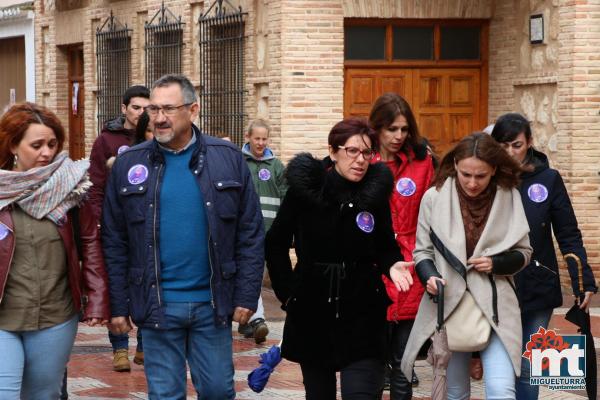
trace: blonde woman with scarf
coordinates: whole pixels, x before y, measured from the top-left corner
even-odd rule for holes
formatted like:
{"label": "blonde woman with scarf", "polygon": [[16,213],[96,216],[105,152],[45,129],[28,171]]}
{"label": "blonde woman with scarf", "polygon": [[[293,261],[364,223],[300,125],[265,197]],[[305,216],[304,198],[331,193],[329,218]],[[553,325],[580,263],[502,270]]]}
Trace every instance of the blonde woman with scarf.
{"label": "blonde woman with scarf", "polygon": [[0,119],[0,355],[0,399],[58,399],[63,375],[75,338],[81,310],[84,322],[91,326],[105,324],[109,316],[107,281],[98,230],[82,202],[91,184],[87,178],[88,161],[72,161],[61,151],[65,140],[64,130],[58,118],[46,108],[30,103],[13,105]]}

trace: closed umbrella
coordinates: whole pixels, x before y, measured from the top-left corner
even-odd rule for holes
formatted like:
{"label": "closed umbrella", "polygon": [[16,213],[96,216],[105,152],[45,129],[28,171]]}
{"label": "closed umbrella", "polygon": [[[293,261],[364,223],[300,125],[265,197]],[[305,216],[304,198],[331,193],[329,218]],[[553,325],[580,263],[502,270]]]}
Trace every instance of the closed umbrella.
{"label": "closed umbrella", "polygon": [[281,343],[278,345],[274,345],[266,352],[260,355],[260,359],[259,362],[261,365],[252,371],[248,376],[248,385],[254,392],[258,393],[262,392],[267,383],[270,376],[274,369],[279,363],[281,360]]}
{"label": "closed umbrella", "polygon": [[431,345],[428,352],[427,362],[431,364],[433,368],[432,400],[443,400],[447,399],[447,368],[452,354],[448,347],[448,341],[446,331],[444,325],[444,286],[439,280],[436,282],[438,291],[437,300],[438,307],[437,318],[437,324],[436,331],[433,336]]}
{"label": "closed umbrella", "polygon": [[583,274],[583,268],[580,258],[573,254],[568,254],[564,257],[566,261],[569,258],[574,259],[577,263],[579,275],[579,298],[576,297],[575,303],[566,314],[565,319],[579,327],[578,331],[586,337],[586,390],[589,400],[597,400],[597,374],[596,353],[593,336],[591,330],[590,314],[584,310],[580,308],[580,302],[584,301]]}

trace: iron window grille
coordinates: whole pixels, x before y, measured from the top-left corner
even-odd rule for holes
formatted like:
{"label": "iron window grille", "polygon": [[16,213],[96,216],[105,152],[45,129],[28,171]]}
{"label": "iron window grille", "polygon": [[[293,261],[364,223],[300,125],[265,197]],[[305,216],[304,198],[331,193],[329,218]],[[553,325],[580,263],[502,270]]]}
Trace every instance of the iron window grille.
{"label": "iron window grille", "polygon": [[97,114],[98,132],[100,132],[104,124],[109,120],[119,117],[121,113],[122,96],[130,84],[131,44],[131,29],[121,23],[113,14],[112,9],[110,15],[96,31],[97,88],[97,99],[98,109]]}
{"label": "iron window grille", "polygon": [[162,2],[161,7],[149,22],[145,22],[145,46],[146,68],[146,86],[151,87],[154,81],[166,74],[181,74],[183,38],[183,23],[180,16],[176,17]]}
{"label": "iron window grille", "polygon": [[239,145],[243,144],[245,123],[246,118],[244,104],[246,92],[244,88],[244,41],[245,24],[244,20],[247,13],[242,11],[241,7],[236,9],[226,0],[229,9],[223,6],[223,0],[216,0],[199,19],[200,68],[200,126],[204,133],[216,136],[229,136],[233,142]]}

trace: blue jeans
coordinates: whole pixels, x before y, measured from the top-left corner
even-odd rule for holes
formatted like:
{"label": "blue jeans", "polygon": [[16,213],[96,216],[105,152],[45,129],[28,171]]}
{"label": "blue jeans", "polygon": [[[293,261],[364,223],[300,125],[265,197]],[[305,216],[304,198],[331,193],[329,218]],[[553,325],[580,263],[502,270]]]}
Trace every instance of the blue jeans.
{"label": "blue jeans", "polygon": [[[489,344],[485,349],[480,352],[484,373],[484,379],[486,399],[515,399],[515,374],[511,360],[503,344],[495,332],[492,331]],[[470,361],[472,357],[472,353],[454,352],[451,357],[447,370],[448,400],[466,400],[470,398]]]}
{"label": "blue jeans", "polygon": [[206,399],[222,400],[235,398],[231,324],[225,327],[216,327],[211,303],[165,303],[163,306],[165,314],[165,322],[164,329],[143,328],[145,352],[144,368],[147,381],[150,400],[158,399],[162,400],[185,399],[187,391],[186,374],[186,359],[189,365],[192,381],[199,398]]}
{"label": "blue jeans", "polygon": [[16,332],[0,330],[0,352],[2,361],[0,363],[0,399],[6,400],[33,399],[58,399],[60,395],[64,372],[75,340],[78,322],[78,315],[63,323],[43,330]]}
{"label": "blue jeans", "polygon": [[[113,352],[120,349],[128,349],[129,339],[129,334],[113,334],[109,329],[108,333],[109,339],[113,349]],[[142,338],[141,329],[138,328],[137,333],[137,343],[136,350],[143,353],[143,345]]]}
{"label": "blue jeans", "polygon": [[[546,329],[548,326],[553,312],[552,308],[547,309],[524,312],[521,315],[523,335],[523,344],[522,351],[525,352],[525,347],[530,338],[531,335],[537,332],[540,326]],[[539,386],[535,385],[530,385],[529,380],[530,380],[531,366],[529,360],[525,359],[522,359],[521,373],[520,377],[517,381],[516,388],[516,396],[517,400],[537,400],[539,393]]]}

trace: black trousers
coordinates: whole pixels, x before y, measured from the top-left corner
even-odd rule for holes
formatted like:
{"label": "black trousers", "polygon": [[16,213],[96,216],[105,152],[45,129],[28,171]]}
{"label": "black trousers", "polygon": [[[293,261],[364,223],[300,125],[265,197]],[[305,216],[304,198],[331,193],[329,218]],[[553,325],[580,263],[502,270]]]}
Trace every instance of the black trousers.
{"label": "black trousers", "polygon": [[405,377],[401,370],[401,363],[402,359],[414,321],[415,320],[401,320],[403,321],[390,322],[390,330],[391,352],[390,363],[391,367],[390,384],[390,396],[391,400],[410,400],[412,397],[412,385],[411,383],[412,377]]}
{"label": "black trousers", "polygon": [[[380,400],[381,390],[383,384],[384,362],[378,359],[365,359],[353,363],[340,370],[342,400]],[[334,368],[326,365],[312,364],[308,364],[300,363],[307,400],[336,400],[336,372]]]}

